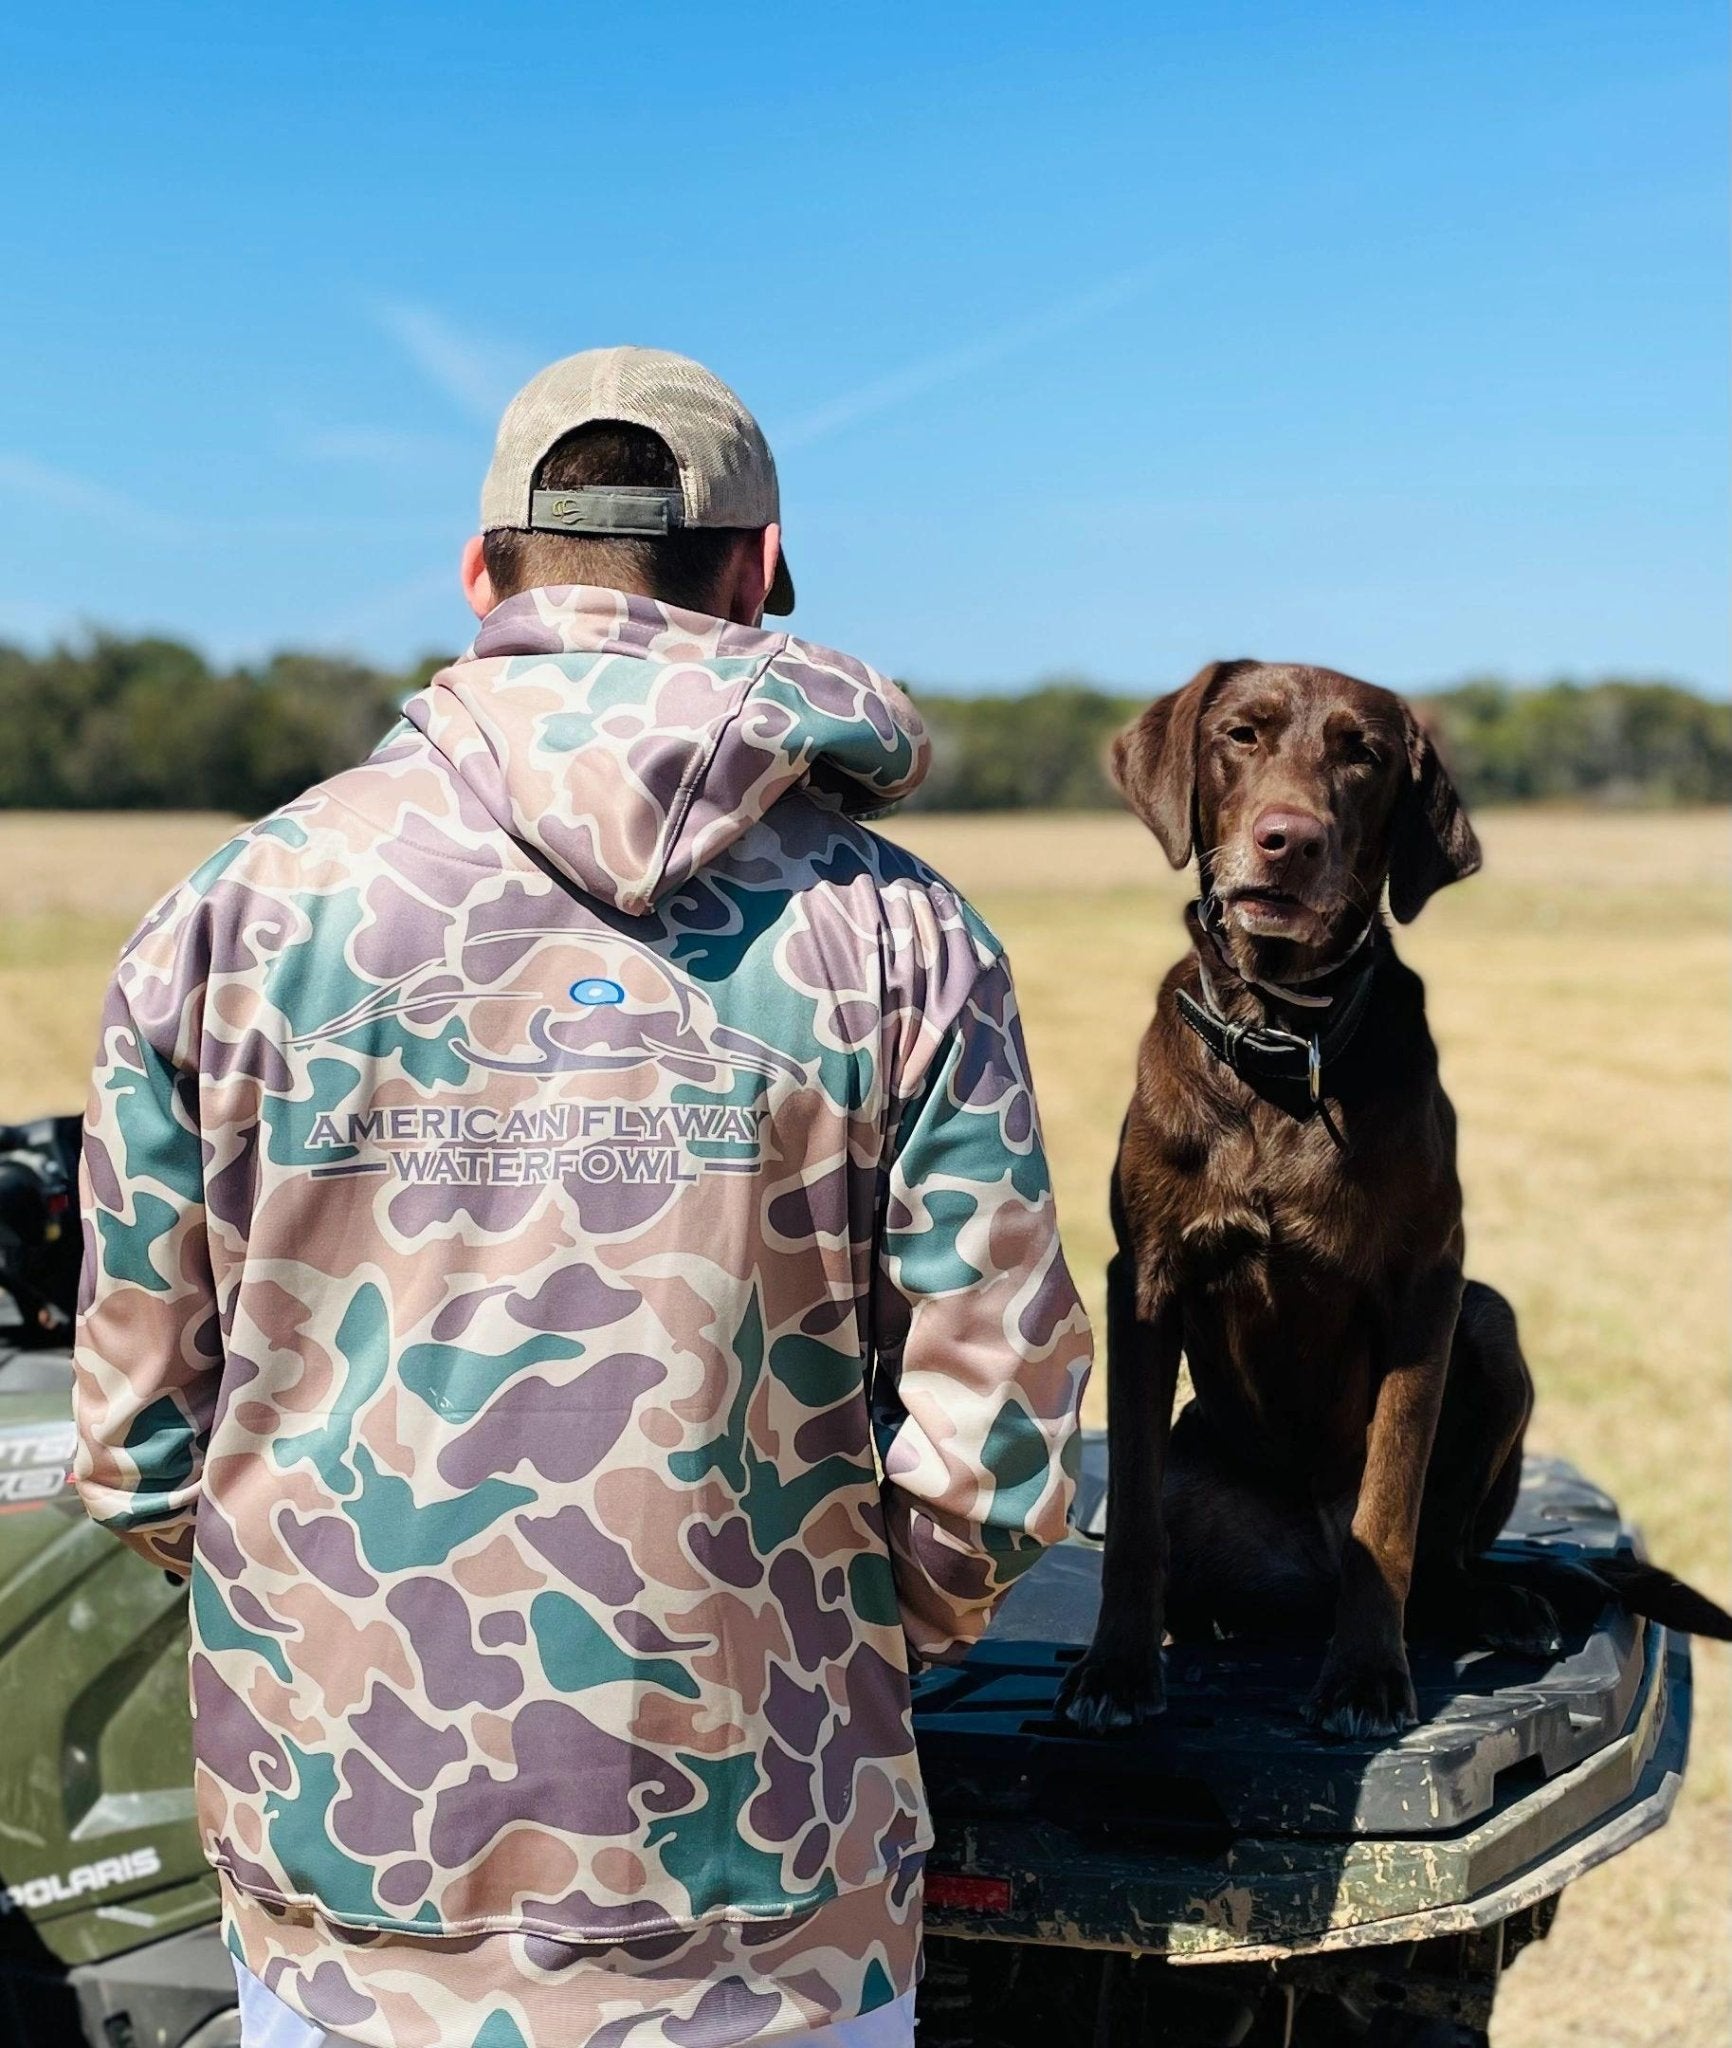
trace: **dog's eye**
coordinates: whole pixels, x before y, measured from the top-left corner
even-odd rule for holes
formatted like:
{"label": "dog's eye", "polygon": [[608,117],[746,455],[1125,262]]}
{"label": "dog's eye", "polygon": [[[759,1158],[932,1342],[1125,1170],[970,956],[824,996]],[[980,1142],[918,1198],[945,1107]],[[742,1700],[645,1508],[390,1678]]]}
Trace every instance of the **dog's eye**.
{"label": "dog's eye", "polygon": [[1344,752],[1346,760],[1353,765],[1376,765],[1381,758],[1360,734],[1349,734],[1344,741]]}
{"label": "dog's eye", "polygon": [[1227,737],[1236,744],[1243,746],[1254,746],[1257,741],[1257,733],[1255,727],[1248,725],[1238,725],[1228,730]]}

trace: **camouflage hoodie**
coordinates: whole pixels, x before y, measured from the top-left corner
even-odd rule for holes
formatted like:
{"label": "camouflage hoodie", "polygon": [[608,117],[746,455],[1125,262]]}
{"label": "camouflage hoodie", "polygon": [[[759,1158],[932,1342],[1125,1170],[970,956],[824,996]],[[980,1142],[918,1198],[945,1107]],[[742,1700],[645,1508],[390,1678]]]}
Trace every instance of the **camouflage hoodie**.
{"label": "camouflage hoodie", "polygon": [[502,604],[369,759],[236,837],[149,917],[122,957],[104,1022],[86,1145],[88,1259],[78,1353],[79,1488],[91,1513],[152,1559],[190,1574],[198,1814],[238,1953],[298,2010],[361,2042],[570,2043],[661,2027],[684,2048],[819,2025],[900,1995],[916,1971],[919,1859],[929,1837],[909,1722],[908,1657],[946,1657],[978,1635],[1001,1591],[1062,1531],[1088,1332],[1061,1255],[1008,971],[993,935],[930,869],[853,821],[912,790],[928,759],[920,720],[893,685],[847,657],[605,590],[536,590]]}

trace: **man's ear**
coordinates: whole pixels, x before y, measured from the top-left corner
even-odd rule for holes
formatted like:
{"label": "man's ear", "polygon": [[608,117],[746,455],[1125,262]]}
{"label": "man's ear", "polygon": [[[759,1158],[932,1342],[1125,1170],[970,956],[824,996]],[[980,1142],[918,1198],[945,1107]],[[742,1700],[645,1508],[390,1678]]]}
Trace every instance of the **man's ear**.
{"label": "man's ear", "polygon": [[1408,707],[1404,708],[1410,778],[1397,800],[1388,881],[1390,909],[1399,923],[1410,924],[1438,888],[1476,873],[1482,862],[1481,847],[1429,733]]}
{"label": "man's ear", "polygon": [[742,625],[762,626],[766,601],[773,588],[781,549],[781,528],[773,522],[762,529],[742,530],[721,575],[712,603],[716,615]]}
{"label": "man's ear", "polygon": [[1249,665],[1243,662],[1212,662],[1181,689],[1159,699],[1113,741],[1110,758],[1112,777],[1134,813],[1149,827],[1175,868],[1185,867],[1193,852],[1196,761],[1199,718],[1217,683],[1227,674]]}
{"label": "man's ear", "polygon": [[466,600],[477,619],[484,619],[498,602],[485,562],[483,537],[479,534],[470,537],[463,549],[460,564],[460,579]]}

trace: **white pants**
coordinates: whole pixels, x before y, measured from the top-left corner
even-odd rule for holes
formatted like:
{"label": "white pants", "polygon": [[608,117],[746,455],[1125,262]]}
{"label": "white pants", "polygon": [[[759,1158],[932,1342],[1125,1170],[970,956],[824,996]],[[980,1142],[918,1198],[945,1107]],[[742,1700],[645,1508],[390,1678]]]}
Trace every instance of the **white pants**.
{"label": "white pants", "polygon": [[[299,2015],[237,1961],[234,1965],[238,1984],[242,2048],[350,2048],[343,2038],[329,2033]],[[911,1993],[865,2014],[816,2030],[783,2038],[775,2048],[913,2048],[915,1993]]]}

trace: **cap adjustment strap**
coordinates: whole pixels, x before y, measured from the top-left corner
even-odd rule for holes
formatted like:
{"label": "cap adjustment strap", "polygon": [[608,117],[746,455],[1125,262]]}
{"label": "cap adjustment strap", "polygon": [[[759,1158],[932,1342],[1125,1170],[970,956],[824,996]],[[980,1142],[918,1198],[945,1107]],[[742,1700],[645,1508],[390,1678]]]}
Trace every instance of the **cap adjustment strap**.
{"label": "cap adjustment strap", "polygon": [[619,486],[591,486],[564,490],[540,489],[532,491],[529,526],[534,531],[615,536],[662,536],[683,524],[683,494],[677,489]]}

